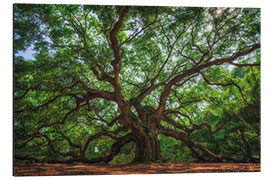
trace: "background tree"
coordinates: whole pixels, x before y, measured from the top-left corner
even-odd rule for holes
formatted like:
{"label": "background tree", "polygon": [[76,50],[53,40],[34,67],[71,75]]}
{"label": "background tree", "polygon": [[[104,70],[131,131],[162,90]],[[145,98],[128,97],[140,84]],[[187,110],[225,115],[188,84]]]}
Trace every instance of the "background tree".
{"label": "background tree", "polygon": [[[72,162],[76,161],[90,163],[119,163],[159,161],[217,161],[258,162],[260,157],[260,9],[230,8],[139,7],[71,5],[47,5],[15,4],[14,9],[14,123],[15,160]],[[30,47],[34,48],[34,59],[26,59],[19,54]]]}

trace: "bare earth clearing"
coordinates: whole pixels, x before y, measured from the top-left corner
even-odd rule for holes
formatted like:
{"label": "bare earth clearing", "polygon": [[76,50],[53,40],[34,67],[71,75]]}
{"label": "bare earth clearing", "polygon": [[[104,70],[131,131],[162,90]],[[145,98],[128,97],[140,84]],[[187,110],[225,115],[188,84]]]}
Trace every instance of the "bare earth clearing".
{"label": "bare earth clearing", "polygon": [[14,167],[14,176],[44,176],[67,175],[97,175],[120,174],[150,174],[181,173],[199,173],[222,172],[260,172],[260,164],[246,163],[163,163],[141,164],[117,165],[100,165],[78,164],[58,164],[38,163],[30,164],[20,163],[16,163]]}

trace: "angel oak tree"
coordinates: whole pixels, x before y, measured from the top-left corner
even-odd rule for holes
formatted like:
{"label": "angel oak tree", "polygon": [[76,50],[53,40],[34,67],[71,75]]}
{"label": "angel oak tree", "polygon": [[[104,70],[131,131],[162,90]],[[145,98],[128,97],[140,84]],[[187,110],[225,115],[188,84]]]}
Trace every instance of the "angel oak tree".
{"label": "angel oak tree", "polygon": [[[102,162],[108,163],[121,154],[133,154],[131,161],[138,162],[150,162],[167,159],[178,153],[194,161],[259,161],[260,123],[260,9],[232,8],[151,7],[72,5],[48,5],[14,4],[14,136],[15,160],[75,162],[95,163]],[[31,48],[34,56],[28,60],[24,57]],[[173,142],[179,142],[178,148],[168,149],[168,147],[174,147]],[[166,155],[167,151],[174,152]]]}

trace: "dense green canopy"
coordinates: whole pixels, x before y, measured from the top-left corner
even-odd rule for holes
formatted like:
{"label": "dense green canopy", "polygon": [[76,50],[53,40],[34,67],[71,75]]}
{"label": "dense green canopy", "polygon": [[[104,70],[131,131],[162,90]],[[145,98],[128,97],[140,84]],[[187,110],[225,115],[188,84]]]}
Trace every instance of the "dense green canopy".
{"label": "dense green canopy", "polygon": [[[116,163],[173,161],[259,162],[260,158],[260,9],[250,8],[145,7],[70,5],[47,5],[15,4],[14,9],[14,135],[15,161],[22,161],[108,163]],[[33,59],[26,59],[22,54],[30,48],[34,49]]]}

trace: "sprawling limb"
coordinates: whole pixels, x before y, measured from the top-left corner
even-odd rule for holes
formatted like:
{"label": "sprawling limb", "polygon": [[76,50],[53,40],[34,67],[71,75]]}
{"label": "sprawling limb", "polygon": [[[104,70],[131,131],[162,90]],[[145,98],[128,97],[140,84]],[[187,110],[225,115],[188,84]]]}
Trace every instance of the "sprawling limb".
{"label": "sprawling limb", "polygon": [[200,144],[195,142],[191,141],[187,134],[179,132],[174,131],[174,130],[163,128],[161,128],[158,132],[166,136],[172,137],[176,139],[181,140],[191,151],[199,161],[204,161],[204,159],[201,154],[200,156],[199,150],[200,151],[207,156],[212,158],[215,161],[234,161],[233,159],[229,157],[221,156],[215,154]]}
{"label": "sprawling limb", "polygon": [[117,141],[112,145],[110,153],[108,156],[99,157],[97,158],[87,159],[83,160],[83,162],[88,163],[94,163],[103,162],[107,163],[111,161],[120,151],[123,146],[128,143],[132,141],[134,141],[134,137],[133,134],[129,134],[125,136],[117,139]]}
{"label": "sprawling limb", "polygon": [[167,98],[170,93],[172,88],[175,84],[183,79],[192,75],[196,73],[198,73],[202,70],[212,66],[219,65],[232,62],[238,58],[249,54],[257,49],[261,48],[260,47],[260,44],[254,44],[251,48],[245,51],[240,51],[236,53],[232,56],[230,58],[218,59],[208,62],[208,63],[197,66],[189,70],[184,71],[182,74],[180,74],[171,80],[170,81],[166,86],[163,91],[160,97],[159,106],[156,112],[160,116],[164,111],[166,103]]}
{"label": "sprawling limb", "polygon": [[48,146],[52,152],[53,151],[55,153],[65,157],[70,156],[74,158],[77,158],[78,156],[74,151],[64,152],[62,152],[58,150],[53,146],[53,142],[48,135],[44,134],[40,135],[45,138],[48,142]]}
{"label": "sprawling limb", "polygon": [[156,11],[155,15],[155,19],[153,20],[154,21],[146,25],[141,29],[139,31],[135,32],[124,41],[119,45],[122,46],[123,44],[127,44],[129,43],[135,38],[142,32],[154,24],[158,21],[158,11]]}
{"label": "sprawling limb", "polygon": [[238,86],[235,82],[225,83],[214,83],[210,82],[202,72],[200,72],[201,75],[206,83],[210,85],[225,86],[223,87],[228,86],[235,86],[239,91],[242,97],[242,98],[247,105],[249,105],[249,104],[239,85]]}
{"label": "sprawling limb", "polygon": [[110,38],[111,44],[115,58],[115,60],[111,62],[114,68],[115,74],[115,79],[118,80],[118,76],[120,71],[120,67],[118,67],[118,64],[121,63],[121,57],[119,43],[117,37],[117,35],[124,21],[124,19],[127,14],[131,8],[132,7],[125,7],[123,11],[121,7],[118,7],[118,9],[120,9],[118,13],[119,13],[118,21],[115,24],[113,28],[110,33]]}

